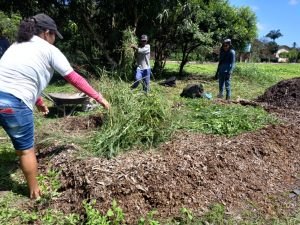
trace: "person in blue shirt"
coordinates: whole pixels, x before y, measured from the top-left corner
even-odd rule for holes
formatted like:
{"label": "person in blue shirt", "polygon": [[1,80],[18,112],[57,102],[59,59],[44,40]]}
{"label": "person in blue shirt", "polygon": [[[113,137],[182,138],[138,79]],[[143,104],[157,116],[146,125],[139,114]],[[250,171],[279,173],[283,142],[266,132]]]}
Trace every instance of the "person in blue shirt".
{"label": "person in blue shirt", "polygon": [[219,98],[223,98],[224,87],[225,85],[226,95],[226,100],[230,100],[231,96],[231,85],[230,83],[231,75],[235,66],[235,52],[233,48],[232,49],[231,39],[225,39],[222,44],[222,46],[220,50],[219,62],[216,74],[215,78],[216,77],[219,81],[219,93],[217,97]]}
{"label": "person in blue shirt", "polygon": [[0,28],[0,59],[2,56],[8,48],[9,48],[10,44],[7,38],[3,35],[3,31],[1,27]]}

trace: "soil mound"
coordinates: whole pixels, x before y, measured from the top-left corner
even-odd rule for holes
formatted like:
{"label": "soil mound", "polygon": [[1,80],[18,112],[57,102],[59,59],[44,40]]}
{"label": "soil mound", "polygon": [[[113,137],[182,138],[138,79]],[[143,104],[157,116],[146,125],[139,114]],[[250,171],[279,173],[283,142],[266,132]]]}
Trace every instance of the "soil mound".
{"label": "soil mound", "polygon": [[258,97],[257,101],[264,102],[268,103],[268,104],[272,105],[289,109],[300,110],[300,78],[292,78],[294,79],[285,80],[281,81],[275,85],[267,89],[265,93],[262,96]]}
{"label": "soil mound", "polygon": [[136,224],[138,219],[153,209],[157,209],[159,218],[169,218],[177,215],[182,206],[193,210],[196,214],[200,214],[208,208],[212,203],[224,203],[228,209],[241,209],[245,206],[245,202],[256,202],[255,210],[261,210],[265,213],[280,214],[282,209],[286,209],[291,205],[282,199],[278,200],[274,196],[280,193],[285,193],[299,186],[298,170],[300,172],[300,143],[299,139],[300,133],[300,127],[298,123],[287,125],[273,125],[253,133],[243,134],[230,139],[223,137],[188,133],[179,135],[173,140],[161,146],[160,151],[152,152],[133,152],[125,154],[111,160],[98,158],[78,159],[71,157],[72,148],[66,147],[58,151],[54,148],[47,151],[54,153],[48,161],[44,158],[40,160],[41,169],[48,169],[49,165],[62,171],[61,176],[62,185],[60,190],[61,194],[57,199],[53,199],[45,206],[67,212],[77,212],[84,216],[82,203],[84,199],[97,201],[95,207],[105,214],[110,207],[114,198],[124,211],[128,224]]}

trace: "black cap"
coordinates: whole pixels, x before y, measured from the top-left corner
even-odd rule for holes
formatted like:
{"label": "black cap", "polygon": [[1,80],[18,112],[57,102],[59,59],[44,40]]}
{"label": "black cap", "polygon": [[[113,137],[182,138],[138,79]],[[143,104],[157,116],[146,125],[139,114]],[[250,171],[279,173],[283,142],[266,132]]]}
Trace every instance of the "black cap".
{"label": "black cap", "polygon": [[43,13],[41,13],[34,16],[33,17],[35,20],[37,25],[43,28],[44,28],[55,31],[55,32],[60,39],[63,39],[63,37],[57,29],[56,23],[55,22],[52,18],[47,15]]}
{"label": "black cap", "polygon": [[148,41],[148,36],[144,34],[142,35],[141,36],[141,41]]}

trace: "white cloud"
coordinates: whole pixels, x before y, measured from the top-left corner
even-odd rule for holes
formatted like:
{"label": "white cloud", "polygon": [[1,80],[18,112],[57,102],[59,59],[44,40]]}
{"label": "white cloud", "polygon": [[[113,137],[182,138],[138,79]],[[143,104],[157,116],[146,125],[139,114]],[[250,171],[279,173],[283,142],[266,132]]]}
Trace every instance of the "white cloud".
{"label": "white cloud", "polygon": [[289,4],[291,5],[295,5],[299,4],[299,0],[289,0]]}
{"label": "white cloud", "polygon": [[252,10],[256,12],[257,11],[259,10],[259,7],[255,5],[251,6],[250,6]]}
{"label": "white cloud", "polygon": [[258,30],[260,31],[264,31],[266,29],[265,25],[258,22],[257,25]]}

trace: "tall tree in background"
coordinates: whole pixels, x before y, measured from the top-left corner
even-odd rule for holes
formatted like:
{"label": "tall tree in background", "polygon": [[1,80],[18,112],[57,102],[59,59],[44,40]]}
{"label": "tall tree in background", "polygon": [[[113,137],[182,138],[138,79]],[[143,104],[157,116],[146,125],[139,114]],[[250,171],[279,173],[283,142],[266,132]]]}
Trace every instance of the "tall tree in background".
{"label": "tall tree in background", "polygon": [[279,28],[278,30],[272,30],[265,36],[269,38],[270,38],[274,43],[277,38],[278,40],[278,38],[283,36],[284,35],[280,32]]}

